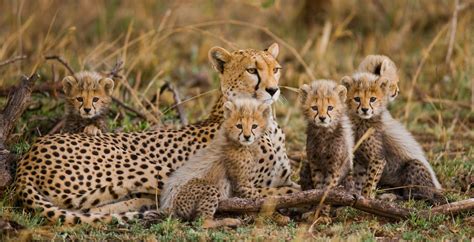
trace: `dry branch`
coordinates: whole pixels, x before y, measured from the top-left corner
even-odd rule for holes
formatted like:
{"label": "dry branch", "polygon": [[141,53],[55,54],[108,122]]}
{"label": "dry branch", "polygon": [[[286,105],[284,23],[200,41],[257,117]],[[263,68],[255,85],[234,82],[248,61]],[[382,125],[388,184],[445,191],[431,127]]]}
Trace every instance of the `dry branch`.
{"label": "dry branch", "polygon": [[45,56],[45,59],[48,60],[55,60],[59,62],[68,70],[71,75],[74,75],[75,72],[73,70],[69,65],[61,56],[55,55],[48,55],[50,56]]}
{"label": "dry branch", "polygon": [[188,123],[184,109],[182,105],[181,106],[181,101],[179,93],[176,89],[171,83],[167,82],[161,87],[160,91],[160,95],[167,89],[171,91],[173,93],[173,97],[175,102],[175,105],[174,106],[178,114],[182,125],[187,125]]}
{"label": "dry branch", "polygon": [[2,67],[15,62],[18,61],[26,59],[28,57],[25,55],[21,55],[23,56],[16,56],[12,58],[6,60],[2,62],[0,62],[0,67]]}
{"label": "dry branch", "polygon": [[[379,200],[372,200],[350,194],[340,189],[336,189],[329,191],[324,201],[327,204],[342,206],[348,206],[379,216],[398,220],[408,218],[410,210],[398,206],[394,204]],[[315,189],[286,195],[272,197],[271,203],[274,203],[276,209],[302,206],[303,205],[313,205],[319,203],[324,194],[324,190],[319,190]],[[246,199],[236,198],[232,198],[221,202],[220,202],[218,210],[220,212],[258,212],[265,202],[265,199],[260,199],[255,201]]]}
{"label": "dry branch", "polygon": [[9,136],[17,121],[23,112],[25,110],[30,99],[33,84],[40,76],[34,73],[31,77],[21,76],[21,81],[17,88],[11,90],[11,94],[8,98],[6,105],[0,114],[0,191],[2,191],[12,180],[11,168],[15,158],[6,148],[5,143]]}
{"label": "dry branch", "polygon": [[426,216],[430,215],[439,214],[445,214],[454,215],[467,211],[474,211],[474,198],[470,198],[470,199],[460,201],[446,204],[432,208],[432,209],[427,211],[423,211],[422,214]]}

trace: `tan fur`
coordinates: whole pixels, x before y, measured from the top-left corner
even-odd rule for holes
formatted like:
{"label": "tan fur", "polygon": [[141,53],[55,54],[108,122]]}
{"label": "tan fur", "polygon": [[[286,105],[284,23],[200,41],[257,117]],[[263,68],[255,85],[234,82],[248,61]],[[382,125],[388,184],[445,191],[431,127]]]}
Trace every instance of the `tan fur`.
{"label": "tan fur", "polygon": [[[348,112],[354,128],[355,141],[360,139],[369,128],[374,129],[374,133],[365,140],[355,153],[354,164],[355,188],[366,197],[373,197],[376,186],[402,187],[407,186],[416,186],[412,188],[402,188],[404,198],[412,197],[427,200],[433,203],[441,203],[443,199],[440,193],[436,189],[441,187],[430,165],[427,161],[419,145],[404,127],[392,118],[387,109],[390,93],[386,80],[382,76],[378,77],[368,73],[357,73],[351,77],[344,77],[342,82],[348,89],[348,96],[347,103],[349,108]],[[369,110],[365,113],[360,110],[364,107]],[[376,97],[375,101],[370,101],[371,97]],[[356,100],[357,96],[360,100]]]}
{"label": "tan fur", "polygon": [[[346,114],[345,100],[347,91],[345,87],[341,85],[337,85],[334,81],[322,80],[317,80],[308,85],[304,84],[300,89],[300,99],[304,115],[307,122],[307,138],[306,149],[308,161],[301,170],[300,175],[300,184],[303,190],[316,189],[331,189],[338,185],[345,185],[346,189],[352,190],[352,161],[353,137],[351,124]],[[329,206],[325,206],[322,211],[322,216],[329,220]]]}
{"label": "tan fur", "polygon": [[95,72],[83,71],[71,76],[65,77],[62,82],[65,95],[66,107],[66,119],[64,131],[70,133],[77,133],[84,132],[90,135],[96,135],[99,133],[107,131],[106,122],[106,115],[111,102],[111,95],[114,85],[114,81]]}
{"label": "tan fur", "polygon": [[[19,163],[17,168],[16,189],[20,199],[27,208],[42,209],[41,214],[51,221],[62,220],[66,223],[92,223],[98,221],[109,222],[112,217],[109,213],[125,211],[116,204],[123,204],[131,195],[142,194],[153,197],[160,194],[163,185],[171,174],[188,160],[191,155],[208,146],[215,137],[220,126],[224,119],[224,110],[223,105],[228,95],[240,94],[271,102],[277,98],[278,91],[271,98],[265,93],[267,88],[277,88],[279,74],[268,75],[268,70],[272,70],[279,66],[274,56],[278,47],[273,46],[267,51],[257,51],[251,49],[236,51],[227,56],[220,75],[222,96],[214,107],[209,119],[179,128],[129,133],[105,133],[94,136],[88,136],[84,134],[57,134],[39,138]],[[259,149],[252,152],[256,162],[249,177],[252,184],[260,188],[294,185],[289,178],[291,172],[285,149],[283,133],[272,118],[267,132],[257,141]],[[133,202],[133,207],[128,207],[127,211],[139,211],[143,205],[154,204],[153,200],[142,199],[143,203]],[[254,74],[248,73],[248,68],[257,63],[260,80],[258,87]],[[214,48],[210,50],[211,61],[216,62],[216,53],[223,48]],[[99,212],[97,216],[85,213],[90,210]]]}
{"label": "tan fur", "polygon": [[390,95],[389,100],[392,101],[398,96],[399,92],[399,77],[397,68],[395,64],[389,57],[382,55],[367,55],[362,61],[359,65],[357,69],[358,72],[368,72],[373,74],[377,76],[382,76],[388,79],[390,83],[389,86],[389,91]]}
{"label": "tan fur", "polygon": [[[226,119],[222,125],[217,137],[206,149],[202,149],[185,164],[173,173],[165,185],[160,199],[161,209],[181,218],[188,220],[201,216],[208,220],[212,218],[220,200],[235,196],[254,199],[259,197],[258,191],[250,181],[249,177],[254,161],[251,150],[257,148],[254,141],[260,138],[266,130],[270,116],[270,106],[261,103],[253,99],[239,99],[225,103],[226,113]],[[215,188],[216,192],[202,197],[200,193],[209,191],[202,186]]]}

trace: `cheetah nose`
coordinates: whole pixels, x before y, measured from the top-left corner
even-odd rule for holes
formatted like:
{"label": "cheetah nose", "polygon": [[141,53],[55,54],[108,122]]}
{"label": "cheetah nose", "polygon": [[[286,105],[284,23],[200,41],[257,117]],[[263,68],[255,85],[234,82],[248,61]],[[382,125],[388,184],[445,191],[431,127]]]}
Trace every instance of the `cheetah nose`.
{"label": "cheetah nose", "polygon": [[88,113],[92,110],[89,108],[84,108],[84,110],[87,114]]}
{"label": "cheetah nose", "polygon": [[265,90],[272,96],[280,89],[277,88],[266,88]]}
{"label": "cheetah nose", "polygon": [[249,135],[244,135],[245,140],[248,141],[249,141],[251,136]]}
{"label": "cheetah nose", "polygon": [[326,117],[319,117],[320,121],[323,122],[326,120]]}
{"label": "cheetah nose", "polygon": [[361,108],[362,111],[365,115],[367,113],[369,109],[367,108]]}

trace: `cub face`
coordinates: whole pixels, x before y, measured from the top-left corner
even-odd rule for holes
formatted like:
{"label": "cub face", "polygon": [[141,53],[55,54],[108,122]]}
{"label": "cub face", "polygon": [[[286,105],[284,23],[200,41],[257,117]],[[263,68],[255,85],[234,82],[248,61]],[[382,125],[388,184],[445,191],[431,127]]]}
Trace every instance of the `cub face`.
{"label": "cub face", "polygon": [[329,127],[337,123],[337,122],[345,112],[345,102],[347,93],[347,89],[342,85],[337,85],[334,81],[324,80],[318,80],[312,82],[310,85],[306,84],[302,85],[300,89],[300,100],[303,112],[307,120],[314,123],[315,125],[323,127]]}
{"label": "cub face", "polygon": [[238,50],[231,53],[220,47],[214,47],[209,50],[209,58],[213,66],[219,73],[221,81],[221,90],[224,96],[228,98],[243,97],[250,97],[270,104],[277,100],[280,94],[280,90],[278,86],[278,82],[280,77],[281,67],[276,59],[279,52],[278,44],[274,43],[264,51],[250,49],[242,50]]}
{"label": "cub face", "polygon": [[267,128],[271,114],[270,105],[253,99],[245,98],[240,98],[227,101],[224,105],[224,114],[225,120],[222,125],[225,135],[232,140],[246,146],[250,145],[264,134]]}
{"label": "cub face", "polygon": [[105,112],[109,107],[111,100],[111,94],[114,86],[114,82],[112,79],[104,77],[97,73],[84,71],[76,74],[73,76],[68,76],[64,78],[62,82],[67,104],[69,107],[69,111],[83,118],[93,118]]}
{"label": "cub face", "polygon": [[389,80],[382,76],[377,76],[370,73],[357,73],[351,77],[347,76],[343,77],[341,81],[348,91],[347,98],[347,104],[349,111],[349,113],[358,115],[361,119],[369,119],[380,114],[384,109],[385,111],[390,95]]}

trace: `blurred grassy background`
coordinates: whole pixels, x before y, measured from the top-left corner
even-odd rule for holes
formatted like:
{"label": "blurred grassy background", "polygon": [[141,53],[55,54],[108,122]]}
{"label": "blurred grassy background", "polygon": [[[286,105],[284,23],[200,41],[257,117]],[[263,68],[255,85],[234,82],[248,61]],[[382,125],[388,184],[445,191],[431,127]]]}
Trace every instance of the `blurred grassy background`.
{"label": "blurred grassy background", "polygon": [[[118,58],[124,61],[126,82],[119,83],[114,95],[147,115],[147,120],[142,120],[114,106],[109,123],[114,129],[127,131],[146,129],[153,125],[174,125],[177,119],[171,108],[173,101],[170,93],[156,98],[159,88],[167,81],[176,86],[183,100],[192,99],[184,104],[189,121],[195,121],[207,116],[217,92],[206,92],[218,88],[217,75],[212,71],[207,59],[207,50],[216,44],[231,50],[246,48],[265,48],[273,42],[279,42],[281,49],[279,60],[284,69],[280,82],[282,86],[296,87],[315,78],[339,79],[343,76],[352,73],[363,57],[369,54],[383,54],[392,58],[399,68],[401,94],[391,108],[392,114],[407,125],[424,147],[449,196],[456,198],[474,196],[470,186],[473,180],[474,162],[474,102],[473,98],[474,80],[473,1],[458,0],[456,28],[452,28],[456,0],[374,0],[370,1],[342,0],[310,0],[214,1],[210,0],[194,1],[91,1],[4,1],[0,1],[0,62],[16,56],[26,55],[27,59],[0,67],[0,90],[16,84],[21,74],[29,74],[36,70],[42,75],[40,82],[60,81],[67,73],[63,66],[53,61],[44,62],[44,55],[60,55],[76,70],[109,71]],[[13,151],[23,153],[36,136],[48,133],[64,112],[60,94],[36,93],[28,111],[24,114],[10,143]],[[290,153],[303,151],[305,138],[303,121],[296,103],[296,94],[284,89],[281,101],[276,106],[278,118],[287,135],[287,145]],[[437,228],[427,237],[450,232],[451,228],[460,225],[446,217],[441,223],[448,222],[448,231]],[[354,232],[364,231],[372,238],[375,233],[370,224]],[[399,236],[403,232],[393,232],[392,236]],[[471,229],[466,235],[474,236]],[[396,231],[396,227],[385,230]]]}

